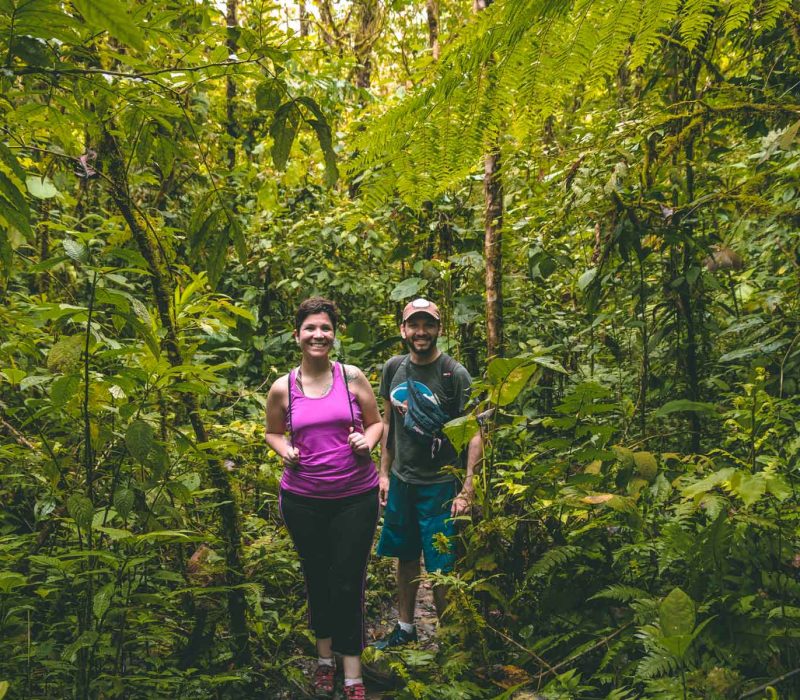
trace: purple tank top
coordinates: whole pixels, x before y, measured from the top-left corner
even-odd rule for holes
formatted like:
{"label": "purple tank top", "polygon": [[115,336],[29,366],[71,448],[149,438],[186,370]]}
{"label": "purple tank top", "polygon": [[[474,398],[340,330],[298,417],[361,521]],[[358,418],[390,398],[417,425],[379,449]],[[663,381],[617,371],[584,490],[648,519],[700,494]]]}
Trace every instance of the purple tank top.
{"label": "purple tank top", "polygon": [[291,422],[293,445],[299,450],[300,460],[298,466],[284,468],[280,487],[293,494],[319,498],[340,498],[365,492],[378,485],[378,475],[374,464],[369,456],[356,456],[347,442],[351,424],[351,414],[348,402],[352,402],[353,415],[356,431],[363,431],[362,411],[354,395],[348,393],[342,374],[342,365],[334,362],[332,388],[326,395],[319,398],[307,397],[297,388],[294,369],[289,373],[289,389],[292,393]]}

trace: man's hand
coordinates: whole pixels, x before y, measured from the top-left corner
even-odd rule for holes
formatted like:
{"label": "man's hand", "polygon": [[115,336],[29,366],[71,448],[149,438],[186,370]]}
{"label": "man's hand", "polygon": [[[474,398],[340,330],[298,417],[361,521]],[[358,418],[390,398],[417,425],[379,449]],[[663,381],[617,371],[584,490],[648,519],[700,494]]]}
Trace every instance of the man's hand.
{"label": "man's hand", "polygon": [[290,468],[294,468],[299,465],[300,455],[299,450],[293,446],[288,446],[283,460],[285,467]]}
{"label": "man's hand", "polygon": [[351,431],[348,437],[348,442],[352,451],[356,454],[362,456],[368,456],[370,453],[370,447],[364,434],[354,431],[351,427]]}
{"label": "man's hand", "polygon": [[379,476],[379,500],[382,507],[386,506],[388,498],[390,479],[389,475],[384,475],[382,472]]}
{"label": "man's hand", "polygon": [[451,517],[454,518],[458,516],[467,514],[469,513],[472,501],[472,492],[468,491],[465,489],[458,494],[453,501],[451,507]]}

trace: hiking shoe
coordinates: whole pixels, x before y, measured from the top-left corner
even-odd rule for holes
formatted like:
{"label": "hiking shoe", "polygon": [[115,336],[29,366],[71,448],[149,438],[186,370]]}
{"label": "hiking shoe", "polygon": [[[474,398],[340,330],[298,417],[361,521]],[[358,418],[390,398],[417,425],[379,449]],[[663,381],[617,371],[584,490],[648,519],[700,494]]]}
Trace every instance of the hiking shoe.
{"label": "hiking shoe", "polygon": [[314,697],[321,698],[328,698],[333,697],[335,682],[335,665],[318,665],[315,670],[312,685]]}
{"label": "hiking shoe", "polygon": [[345,685],[344,688],[345,696],[346,700],[366,700],[366,691],[363,682],[351,685]]}
{"label": "hiking shoe", "polygon": [[418,641],[418,637],[416,628],[410,632],[404,631],[398,622],[391,633],[380,640],[377,640],[371,645],[375,648],[382,651],[389,648],[401,646]]}

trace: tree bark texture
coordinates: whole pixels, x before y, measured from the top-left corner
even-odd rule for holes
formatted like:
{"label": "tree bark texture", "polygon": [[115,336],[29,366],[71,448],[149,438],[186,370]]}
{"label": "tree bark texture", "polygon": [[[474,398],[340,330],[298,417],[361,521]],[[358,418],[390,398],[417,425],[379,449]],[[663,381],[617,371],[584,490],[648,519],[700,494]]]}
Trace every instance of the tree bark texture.
{"label": "tree bark texture", "polygon": [[[484,235],[485,278],[487,357],[502,356],[504,336],[502,306],[503,302],[502,287],[502,243],[503,191],[499,143],[495,142],[484,157]],[[476,13],[484,10],[491,5],[492,0],[473,0],[473,8]],[[491,69],[491,64],[485,67],[487,72]]]}
{"label": "tree bark texture", "polygon": [[440,55],[439,32],[439,7],[438,0],[427,0],[426,4],[426,8],[429,36],[429,46],[433,60],[438,62]]}
{"label": "tree bark texture", "polygon": [[301,37],[307,37],[309,34],[309,24],[308,13],[305,0],[300,0],[298,4],[299,18],[299,28]]}
{"label": "tree bark texture", "polygon": [[[140,253],[146,260],[150,269],[150,279],[159,317],[164,333],[163,344],[170,364],[174,367],[185,364],[178,342],[177,331],[170,305],[175,293],[146,224],[135,210],[127,186],[125,160],[110,130],[106,128],[103,135],[102,153],[104,162],[102,168],[110,182],[111,196],[127,224]],[[249,659],[249,644],[246,620],[246,603],[242,586],[245,582],[241,549],[241,517],[236,496],[229,477],[221,460],[211,457],[206,461],[211,485],[218,491],[220,502],[221,537],[225,548],[225,583],[228,588],[227,601],[231,633],[234,641],[234,651],[237,662],[244,663]],[[195,394],[182,392],[181,400],[189,418],[197,443],[208,442],[208,433],[202,419],[199,402]]]}
{"label": "tree bark texture", "polygon": [[[233,74],[229,72],[226,79],[226,132],[228,136],[227,157],[229,169],[233,170],[236,163],[236,153],[235,146],[237,134],[235,111],[236,86],[233,78]],[[237,16],[237,0],[227,0],[226,12],[227,34],[226,43],[229,55],[235,55],[237,51],[237,31],[238,27]]]}
{"label": "tree bark texture", "polygon": [[495,148],[484,157],[484,170],[485,232],[484,245],[486,313],[487,357],[503,355],[503,309],[502,286],[502,231],[503,209],[503,189],[501,175],[501,162],[499,149]]}

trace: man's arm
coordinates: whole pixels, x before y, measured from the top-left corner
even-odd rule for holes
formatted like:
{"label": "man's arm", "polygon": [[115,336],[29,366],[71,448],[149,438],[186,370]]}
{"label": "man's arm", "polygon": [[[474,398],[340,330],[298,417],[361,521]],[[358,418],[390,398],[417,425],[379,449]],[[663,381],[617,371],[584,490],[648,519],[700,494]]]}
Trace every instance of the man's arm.
{"label": "man's arm", "polygon": [[474,478],[480,471],[483,458],[483,442],[481,429],[472,438],[468,444],[467,453],[466,474],[461,492],[457,495],[453,502],[451,509],[451,518],[467,513],[474,496]]}
{"label": "man's arm", "polygon": [[393,409],[390,399],[384,398],[383,405],[383,412],[382,416],[383,430],[381,438],[381,451],[379,477],[379,496],[381,506],[385,506],[387,501],[389,486],[391,465],[393,461],[393,451],[389,444],[389,435],[390,423]]}

